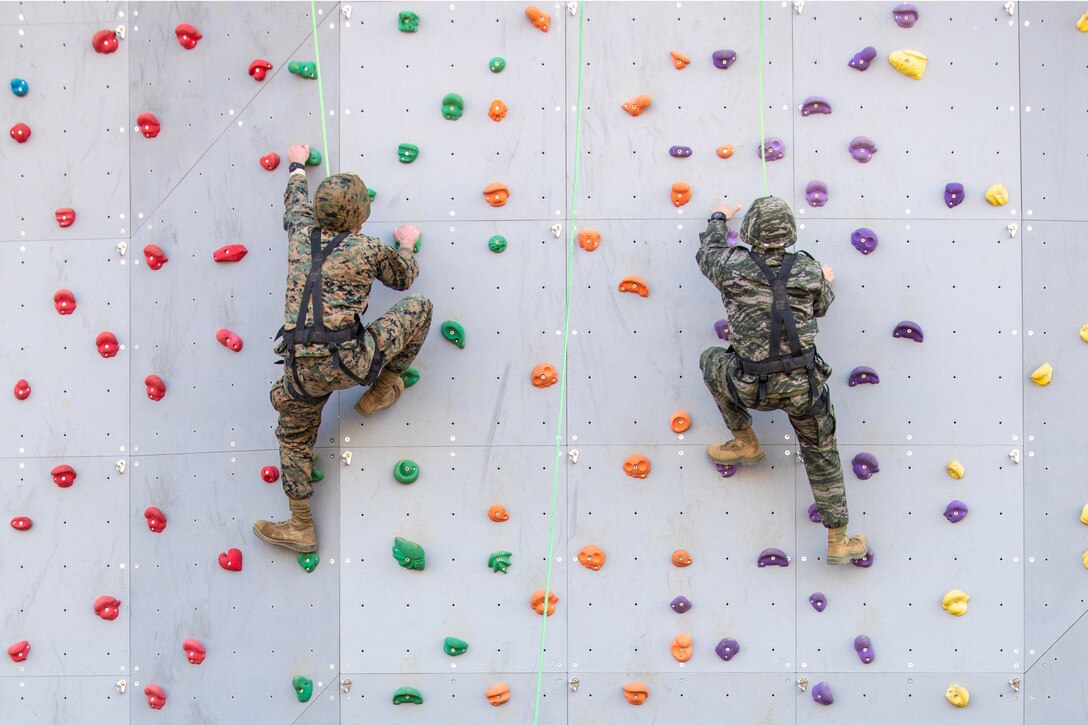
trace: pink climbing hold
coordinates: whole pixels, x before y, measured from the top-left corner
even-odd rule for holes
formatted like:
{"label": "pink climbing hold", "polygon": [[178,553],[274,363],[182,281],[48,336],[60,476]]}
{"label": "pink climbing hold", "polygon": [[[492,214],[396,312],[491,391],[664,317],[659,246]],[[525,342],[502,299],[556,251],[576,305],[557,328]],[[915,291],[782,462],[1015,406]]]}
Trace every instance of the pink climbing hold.
{"label": "pink climbing hold", "polygon": [[110,358],[115,356],[119,350],[119,343],[114,333],[107,331],[102,331],[96,336],[95,343],[99,354],[104,358]]}
{"label": "pink climbing hold", "polygon": [[70,465],[62,464],[53,468],[50,473],[55,484],[61,488],[68,488],[73,485],[77,477],[76,471]]}
{"label": "pink climbing hold", "polygon": [[19,400],[25,400],[30,396],[31,388],[27,380],[23,379],[19,379],[14,386],[14,396]]}
{"label": "pink climbing hold", "polygon": [[161,129],[161,125],[158,119],[152,114],[144,111],[137,116],[136,122],[141,132],[145,138],[156,138]]}
{"label": "pink climbing hold", "polygon": [[267,483],[274,483],[279,479],[280,473],[277,467],[269,465],[271,466],[266,466],[261,469],[261,478]]}
{"label": "pink climbing hold", "polygon": [[17,516],[10,521],[11,528],[21,531],[29,530],[33,526],[33,522],[29,517],[23,516]]}
{"label": "pink climbing hold", "polygon": [[31,129],[24,123],[17,123],[11,127],[9,133],[15,141],[21,144],[26,142],[31,137]]}
{"label": "pink climbing hold", "polygon": [[176,36],[179,43],[185,49],[190,50],[196,47],[198,43],[203,37],[201,33],[194,27],[187,23],[180,23],[175,29]]}
{"label": "pink climbing hold", "polygon": [[225,328],[220,328],[216,334],[216,339],[224,346],[235,352],[239,352],[243,346],[243,340],[236,334]]}
{"label": "pink climbing hold", "polygon": [[248,70],[249,75],[257,81],[263,81],[265,78],[268,71],[272,70],[273,66],[269,61],[260,58],[256,58],[250,64]]}
{"label": "pink climbing hold", "polygon": [[101,618],[108,621],[112,621],[118,618],[121,601],[109,595],[103,595],[96,599],[93,606],[94,612]]}
{"label": "pink climbing hold", "polygon": [[73,313],[77,306],[76,300],[73,293],[67,289],[58,289],[55,293],[53,298],[56,311],[62,315],[69,315]]}
{"label": "pink climbing hold", "polygon": [[162,688],[156,684],[148,684],[143,690],[150,708],[158,710],[163,708],[166,703],[167,697]]}
{"label": "pink climbing hold", "polygon": [[76,212],[71,208],[59,208],[55,210],[55,218],[59,227],[64,228],[72,226],[76,219]]}
{"label": "pink climbing hold", "polygon": [[248,251],[244,245],[238,244],[234,244],[221,247],[213,253],[213,257],[216,262],[236,262],[241,260],[247,255]]}
{"label": "pink climbing hold", "polygon": [[166,528],[167,522],[167,517],[159,508],[152,506],[145,509],[144,514],[149,530],[154,533],[160,533]]}
{"label": "pink climbing hold", "polygon": [[96,52],[103,54],[110,54],[116,51],[120,45],[115,31],[111,29],[104,29],[95,33],[92,39],[92,46]]}
{"label": "pink climbing hold", "polygon": [[13,662],[21,662],[25,660],[30,650],[30,644],[26,639],[13,644],[7,648],[7,653]]}
{"label": "pink climbing hold", "polygon": [[156,375],[148,375],[144,381],[148,398],[153,401],[158,401],[162,400],[166,392],[166,385],[162,378]]}
{"label": "pink climbing hold", "polygon": [[218,562],[221,567],[229,571],[241,571],[243,564],[242,552],[238,549],[234,548],[230,548],[226,553],[220,553],[218,557]]}
{"label": "pink climbing hold", "polygon": [[280,159],[279,155],[273,152],[271,152],[259,158],[260,165],[265,169],[269,171],[275,170],[280,165]]}
{"label": "pink climbing hold", "polygon": [[190,663],[196,665],[202,664],[206,656],[206,651],[204,646],[196,639],[191,638],[184,640],[182,647]]}
{"label": "pink climbing hold", "polygon": [[144,247],[143,252],[145,256],[146,262],[150,269],[154,270],[158,270],[170,260],[158,245],[149,244]]}

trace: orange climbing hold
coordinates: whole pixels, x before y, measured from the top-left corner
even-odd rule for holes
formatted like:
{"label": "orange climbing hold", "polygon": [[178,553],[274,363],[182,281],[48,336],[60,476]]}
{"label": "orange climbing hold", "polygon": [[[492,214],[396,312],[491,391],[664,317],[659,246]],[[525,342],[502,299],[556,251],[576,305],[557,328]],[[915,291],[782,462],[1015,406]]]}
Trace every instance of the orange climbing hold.
{"label": "orange climbing hold", "polygon": [[683,549],[677,549],[672,554],[671,560],[674,566],[682,568],[692,564],[693,560],[689,552]]}
{"label": "orange climbing hold", "polygon": [[587,228],[579,231],[577,239],[580,247],[587,251],[594,251],[599,245],[601,241],[601,236],[599,231],[595,229],[591,229]]}
{"label": "orange climbing hold", "polygon": [[691,199],[691,189],[690,184],[683,182],[676,182],[672,185],[671,194],[671,201],[675,207],[679,207],[688,203]]}
{"label": "orange climbing hold", "polygon": [[545,33],[549,31],[550,25],[550,15],[533,5],[526,7],[525,14],[533,26]]}
{"label": "orange climbing hold", "polygon": [[488,111],[488,115],[493,121],[498,122],[502,121],[507,114],[508,108],[501,99],[494,99],[491,104]]}
{"label": "orange climbing hold", "polygon": [[672,431],[676,433],[682,433],[688,430],[691,425],[691,417],[685,410],[676,410],[673,414],[670,420],[670,426]]}
{"label": "orange climbing hold", "polygon": [[606,561],[606,555],[600,548],[594,545],[587,545],[581,549],[577,556],[579,563],[585,567],[595,571],[599,571]]}
{"label": "orange climbing hold", "polygon": [[631,705],[640,705],[644,703],[648,697],[649,693],[648,686],[640,682],[634,682],[624,685],[623,689],[625,698]]}
{"label": "orange climbing hold", "polygon": [[494,706],[498,706],[507,702],[510,696],[510,689],[508,683],[500,682],[493,685],[487,689],[485,693],[489,703]]}
{"label": "orange climbing hold", "polygon": [[499,504],[493,504],[488,511],[488,516],[491,521],[496,522],[506,522],[509,518],[509,514],[503,505]]}
{"label": "orange climbing hold", "polygon": [[648,285],[644,279],[638,276],[630,275],[623,278],[620,283],[618,289],[620,292],[633,293],[643,297],[649,297],[649,291]]}
{"label": "orange climbing hold", "polygon": [[[545,591],[542,589],[533,593],[530,602],[533,609],[539,614],[544,614],[544,607]],[[553,592],[548,592],[548,603],[546,616],[550,616],[554,613],[558,599],[557,595]]]}
{"label": "orange climbing hold", "polygon": [[675,51],[671,51],[672,62],[675,69],[682,70],[690,64],[690,59],[686,56],[674,50]]}
{"label": "orange climbing hold", "polygon": [[629,476],[642,479],[646,478],[650,472],[651,466],[649,459],[640,454],[632,454],[626,458],[623,464],[624,472]]}
{"label": "orange climbing hold", "polygon": [[716,149],[717,156],[723,159],[727,159],[731,157],[734,153],[734,146],[730,144],[726,144]]}
{"label": "orange climbing hold", "polygon": [[671,650],[673,657],[680,662],[686,662],[690,660],[692,656],[692,645],[693,643],[691,635],[687,633],[680,633],[674,639],[672,643]]}
{"label": "orange climbing hold", "polygon": [[640,95],[635,98],[621,104],[621,108],[627,112],[632,116],[639,116],[645,109],[649,108],[652,103],[652,98],[648,95]]}
{"label": "orange climbing hold", "polygon": [[505,184],[496,182],[488,185],[484,190],[485,199],[490,206],[497,207],[504,206],[509,198],[510,192],[508,188]]}
{"label": "orange climbing hold", "polygon": [[556,368],[549,363],[541,363],[532,369],[532,383],[535,387],[540,388],[548,387],[554,384],[558,381],[558,376]]}

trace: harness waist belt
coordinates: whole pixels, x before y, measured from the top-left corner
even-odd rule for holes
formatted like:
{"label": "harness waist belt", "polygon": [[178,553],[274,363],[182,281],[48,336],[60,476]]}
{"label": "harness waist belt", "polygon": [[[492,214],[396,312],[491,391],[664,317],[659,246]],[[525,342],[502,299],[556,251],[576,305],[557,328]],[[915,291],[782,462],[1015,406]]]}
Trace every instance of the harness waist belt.
{"label": "harness waist belt", "polygon": [[799,356],[784,355],[775,360],[759,361],[749,361],[738,355],[735,355],[743,371],[748,374],[762,376],[774,373],[790,373],[795,369],[807,369],[815,363],[817,349],[813,347],[806,350]]}

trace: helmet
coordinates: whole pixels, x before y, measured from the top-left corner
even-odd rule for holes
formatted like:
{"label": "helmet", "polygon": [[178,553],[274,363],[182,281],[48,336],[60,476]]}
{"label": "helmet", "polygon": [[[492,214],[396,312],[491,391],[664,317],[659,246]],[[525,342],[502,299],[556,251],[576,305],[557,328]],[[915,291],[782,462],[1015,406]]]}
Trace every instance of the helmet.
{"label": "helmet", "polygon": [[325,179],[320,183],[314,195],[313,202],[316,221],[323,230],[330,232],[354,232],[370,215],[370,200],[365,183],[356,174],[336,174]]}
{"label": "helmet", "polygon": [[739,233],[741,241],[751,246],[753,251],[766,253],[782,250],[794,244],[797,238],[796,222],[789,205],[779,198],[770,196],[756,199],[749,208],[743,219]]}

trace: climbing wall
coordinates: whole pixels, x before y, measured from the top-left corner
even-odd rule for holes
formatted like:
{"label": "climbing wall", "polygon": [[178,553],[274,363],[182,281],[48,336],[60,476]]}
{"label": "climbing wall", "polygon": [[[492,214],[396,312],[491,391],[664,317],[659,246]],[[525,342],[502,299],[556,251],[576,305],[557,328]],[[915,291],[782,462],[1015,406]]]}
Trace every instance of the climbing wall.
{"label": "climbing wall", "polygon": [[[0,5],[0,65],[13,83],[0,104],[9,136],[0,143],[0,265],[9,344],[0,347],[0,466],[5,518],[0,565],[0,708],[12,723],[397,723],[888,722],[1067,723],[1083,719],[1088,501],[1077,450],[1088,372],[1086,216],[1077,195],[1088,183],[1083,115],[1088,111],[1088,20],[1078,3],[919,3],[913,14],[890,3],[609,3],[537,4],[550,20],[511,2],[391,3],[292,3],[10,2]],[[319,555],[305,560],[254,538],[252,520],[286,515],[268,389],[281,373],[271,352],[286,274],[281,202],[291,144],[307,143],[324,157],[308,171],[311,193],[326,172],[357,171],[376,194],[367,232],[388,241],[405,220],[422,229],[421,274],[412,289],[434,300],[435,324],[415,366],[420,378],[393,410],[364,420],[353,411],[357,391],[332,395],[317,439]],[[703,450],[727,435],[697,365],[725,310],[693,260],[711,204],[747,204],[763,191],[760,105],[766,138],[785,153],[765,166],[768,188],[795,208],[802,247],[836,270],[836,302],[821,326],[851,507],[851,528],[869,536],[871,567],[830,567],[789,422],[780,412],[755,417],[768,462],[722,477]],[[424,571],[402,569],[389,551],[398,536],[425,547]],[[929,56],[921,80],[896,72],[888,56],[906,48]],[[545,629],[529,598],[545,586],[559,598]],[[565,374],[565,384],[534,388],[530,371],[546,362]],[[381,288],[371,296],[370,319],[402,296]],[[488,206],[482,189],[497,182],[510,189],[506,205]],[[464,349],[441,339],[444,320],[464,326]],[[957,589],[971,597],[961,617],[941,608]],[[782,550],[789,566],[756,566],[766,548]],[[880,470],[862,481],[851,464],[865,453]],[[442,118],[444,96],[464,99],[459,120]],[[646,282],[648,297],[617,290],[631,274]],[[851,371],[867,365],[880,383],[850,385]],[[925,332],[922,343],[892,333],[905,320]],[[606,555],[598,570],[578,564],[590,545]],[[394,480],[400,461],[419,466],[414,484]],[[876,51],[867,71],[847,65],[867,45]],[[645,479],[624,472],[632,455],[650,462]],[[961,711],[945,695],[954,685],[971,693]],[[671,648],[688,633],[692,657],[680,662]],[[964,185],[962,204],[946,204],[947,183]],[[485,693],[502,682],[510,700],[494,706]],[[634,116],[620,107],[644,95],[653,101]],[[443,651],[447,636],[469,643],[464,655]],[[858,635],[872,641],[868,664],[854,650]],[[681,409],[692,426],[674,433],[669,420]],[[411,164],[397,160],[402,143],[420,148]],[[624,688],[649,692],[644,705],[629,704]],[[316,80],[289,68],[319,60]],[[576,242],[589,229],[601,235],[592,251]],[[690,202],[673,205],[676,184],[690,187]],[[423,701],[393,704],[404,687]],[[986,201],[998,183],[1008,198]],[[740,651],[714,652],[728,638]]]}

